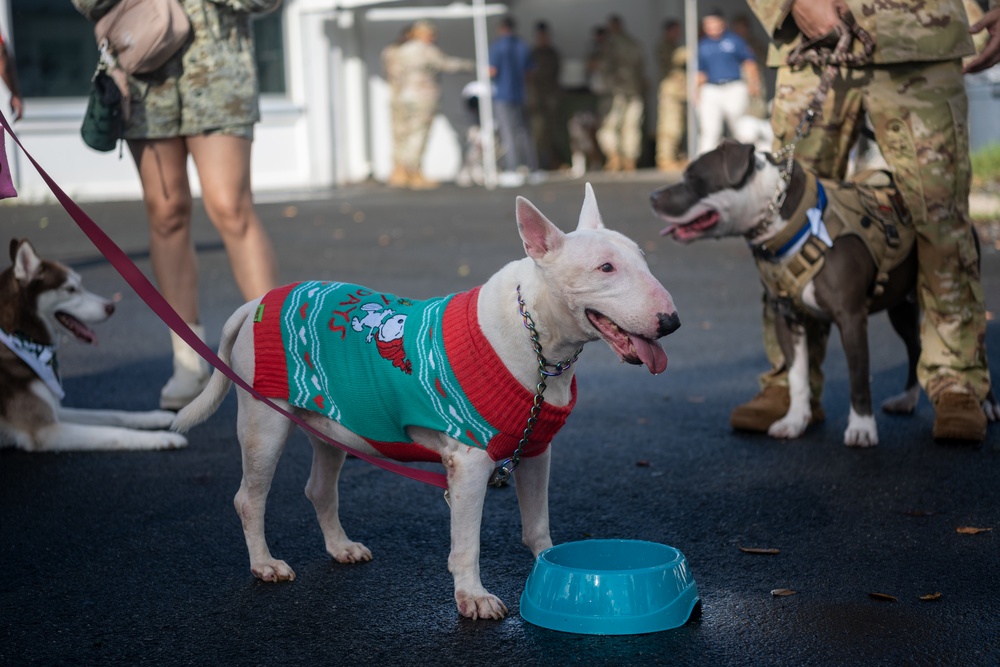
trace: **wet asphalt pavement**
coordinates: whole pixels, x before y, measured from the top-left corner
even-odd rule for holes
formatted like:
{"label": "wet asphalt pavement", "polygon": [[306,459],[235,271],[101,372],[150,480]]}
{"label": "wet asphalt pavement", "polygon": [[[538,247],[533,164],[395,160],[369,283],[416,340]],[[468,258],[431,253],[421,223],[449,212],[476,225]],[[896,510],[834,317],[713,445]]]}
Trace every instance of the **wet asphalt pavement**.
{"label": "wet asphalt pavement", "polygon": [[[1000,425],[993,425],[980,448],[940,446],[930,438],[933,413],[925,397],[911,418],[878,415],[881,445],[865,451],[841,445],[849,409],[844,355],[834,335],[827,360],[826,421],[791,443],[731,432],[729,410],[755,393],[765,361],[760,340],[760,286],[748,251],[739,239],[682,246],[661,239],[646,199],[659,180],[648,174],[630,180],[593,177],[605,223],[637,240],[678,306],[683,327],[662,342],[670,361],[662,377],[620,363],[602,342],[589,345],[578,362],[579,404],[554,444],[550,508],[554,541],[625,537],[667,543],[684,552],[703,601],[701,617],[676,630],[633,636],[582,636],[542,629],[519,618],[518,604],[533,558],[520,543],[520,520],[512,487],[488,492],[482,536],[482,581],[512,609],[505,621],[469,621],[457,615],[448,568],[448,510],[438,490],[350,459],[341,478],[341,517],[349,534],[372,549],[374,561],[351,566],[331,562],[304,490],[312,455],[304,435],[293,436],[278,468],[268,505],[268,536],[273,553],[297,570],[293,583],[265,584],[253,579],[232,499],[241,477],[233,392],[214,416],[190,433],[190,447],[170,452],[33,454],[0,450],[0,559],[7,573],[0,584],[0,665],[368,665],[577,664],[598,665],[998,665],[1000,656]],[[394,192],[375,185],[342,189],[326,196],[257,205],[277,247],[282,281],[332,277],[418,298],[468,289],[522,253],[513,218],[515,194],[524,194],[566,231],[575,225],[584,193],[582,181],[555,181],[514,191],[465,190],[449,186],[427,193]],[[64,260],[79,271],[90,289],[120,299],[115,317],[99,327],[98,347],[67,343],[60,355],[69,407],[152,409],[171,366],[167,330],[89,243],[59,206],[0,207],[6,236],[28,236],[42,255]],[[203,318],[214,346],[225,318],[241,303],[219,239],[199,208],[195,228],[201,263]],[[146,222],[140,203],[84,204],[84,208],[149,275]],[[875,402],[899,390],[905,378],[904,349],[881,313],[870,324]],[[1000,314],[1000,254],[988,238],[982,266],[989,310]],[[1000,368],[1000,319],[987,330],[991,364]],[[775,556],[745,553],[740,547],[777,548]],[[955,531],[967,526],[991,529],[972,535]],[[770,595],[779,587],[797,591],[787,598]]]}

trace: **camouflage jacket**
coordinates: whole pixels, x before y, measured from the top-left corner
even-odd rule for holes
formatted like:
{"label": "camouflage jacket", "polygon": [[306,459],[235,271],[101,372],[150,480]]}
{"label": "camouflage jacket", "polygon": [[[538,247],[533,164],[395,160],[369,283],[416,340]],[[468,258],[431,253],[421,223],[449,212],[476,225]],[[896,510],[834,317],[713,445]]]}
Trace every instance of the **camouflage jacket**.
{"label": "camouflage jacket", "polygon": [[609,35],[604,55],[604,64],[611,92],[615,94],[633,95],[642,94],[646,85],[644,70],[644,55],[641,46],[630,36],[624,33]]}
{"label": "camouflage jacket", "polygon": [[658,53],[661,81],[664,88],[664,92],[674,98],[682,100],[686,99],[687,86],[686,75],[687,50],[685,46],[676,44],[670,41],[662,41],[659,46]]}
{"label": "camouflage jacket", "polygon": [[[255,123],[259,120],[258,97],[258,84],[251,19],[251,15],[268,13],[278,7],[282,0],[179,0],[191,23],[193,33],[187,44],[158,70],[147,75],[129,76],[133,113],[141,126],[143,115],[136,107],[144,104],[151,107],[175,98],[179,93],[186,117],[198,119],[187,131],[196,132],[234,125]],[[96,22],[121,0],[71,0],[76,9],[88,19]],[[157,138],[164,136],[154,127],[126,126],[126,138]]]}
{"label": "camouflage jacket", "polygon": [[450,72],[473,71],[475,66],[472,60],[448,56],[436,45],[416,39],[412,39],[401,45],[396,53],[400,65],[399,72],[399,81],[400,99],[410,102],[436,103],[440,93],[439,76],[441,72]]}
{"label": "camouflage jacket", "polygon": [[[968,30],[968,22],[962,0],[900,0],[890,3],[877,0],[844,0],[859,25],[871,35],[876,44],[871,63],[880,65],[913,62],[950,60],[970,55],[975,51]],[[802,36],[791,16],[792,0],[746,0],[772,40],[766,64],[773,67],[785,64],[789,52],[802,41]],[[861,53],[861,46],[856,39],[852,45],[856,52]]]}

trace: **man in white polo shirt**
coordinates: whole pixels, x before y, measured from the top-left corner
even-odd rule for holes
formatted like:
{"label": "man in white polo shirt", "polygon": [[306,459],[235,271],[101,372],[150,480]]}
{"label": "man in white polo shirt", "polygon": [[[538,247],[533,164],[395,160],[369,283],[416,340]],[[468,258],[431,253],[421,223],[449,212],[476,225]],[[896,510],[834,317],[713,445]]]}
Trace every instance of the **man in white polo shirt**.
{"label": "man in white polo shirt", "polygon": [[698,154],[714,149],[722,139],[724,122],[734,138],[747,143],[754,143],[755,137],[741,137],[739,120],[747,113],[750,96],[760,94],[760,74],[753,51],[742,38],[728,30],[721,12],[714,10],[701,19],[704,36],[698,43],[698,77],[699,91],[697,107],[699,125]]}

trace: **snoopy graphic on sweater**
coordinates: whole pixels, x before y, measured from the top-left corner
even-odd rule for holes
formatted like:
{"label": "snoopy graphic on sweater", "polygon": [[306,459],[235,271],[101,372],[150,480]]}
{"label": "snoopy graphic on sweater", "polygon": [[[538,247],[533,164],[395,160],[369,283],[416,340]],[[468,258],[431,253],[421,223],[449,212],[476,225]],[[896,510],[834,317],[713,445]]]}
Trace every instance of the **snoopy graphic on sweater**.
{"label": "snoopy graphic on sweater", "polygon": [[362,332],[367,328],[366,342],[371,343],[375,337],[378,350],[382,357],[393,362],[393,365],[408,374],[412,374],[412,363],[405,358],[405,351],[403,343],[404,329],[407,316],[403,314],[399,314],[377,302],[370,302],[361,304],[360,309],[366,313],[362,319],[356,316],[352,318],[352,329],[357,332]]}

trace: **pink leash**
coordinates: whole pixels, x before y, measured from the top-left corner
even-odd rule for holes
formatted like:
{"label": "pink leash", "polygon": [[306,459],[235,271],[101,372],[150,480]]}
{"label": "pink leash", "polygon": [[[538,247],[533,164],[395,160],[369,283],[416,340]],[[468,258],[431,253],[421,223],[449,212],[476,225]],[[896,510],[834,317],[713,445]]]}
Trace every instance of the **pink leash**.
{"label": "pink leash", "polygon": [[[145,303],[175,332],[210,364],[224,374],[237,385],[258,400],[266,404],[318,438],[374,465],[406,477],[445,489],[449,488],[444,474],[413,468],[371,456],[334,440],[310,426],[306,422],[290,412],[280,407],[257,391],[219,358],[213,350],[200,340],[145,276],[108,235],[62,190],[24,147],[10,126],[4,114],[0,110],[0,123],[17,144],[70,216],[98,249]],[[6,160],[5,154],[1,159]]]}

